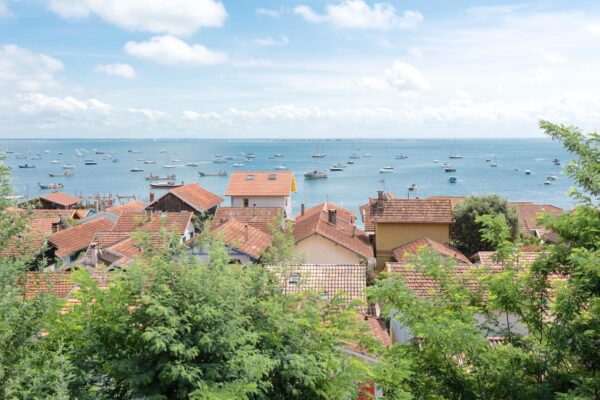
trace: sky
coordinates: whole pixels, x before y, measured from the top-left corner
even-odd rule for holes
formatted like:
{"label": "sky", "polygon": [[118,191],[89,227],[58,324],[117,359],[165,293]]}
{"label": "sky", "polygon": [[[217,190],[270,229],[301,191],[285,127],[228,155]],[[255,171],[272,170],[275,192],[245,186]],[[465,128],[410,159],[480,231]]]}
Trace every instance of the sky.
{"label": "sky", "polygon": [[561,0],[522,2],[447,0],[372,1],[368,0],[263,0],[0,0],[0,138],[355,138],[448,138],[543,137],[537,126],[540,118],[596,131],[600,120],[600,1]]}

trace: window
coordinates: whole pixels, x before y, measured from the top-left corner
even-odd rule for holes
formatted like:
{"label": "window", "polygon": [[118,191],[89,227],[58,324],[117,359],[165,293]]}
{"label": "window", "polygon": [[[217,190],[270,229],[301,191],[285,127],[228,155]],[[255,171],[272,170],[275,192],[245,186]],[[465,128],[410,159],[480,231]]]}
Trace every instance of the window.
{"label": "window", "polygon": [[289,278],[289,283],[294,284],[295,284],[299,283],[300,279],[300,274],[296,273],[292,273]]}
{"label": "window", "polygon": [[276,180],[277,176],[276,174],[272,173],[268,175],[268,180]]}
{"label": "window", "polygon": [[247,180],[249,181],[254,180],[254,175],[249,174],[249,175],[246,176],[246,180]]}
{"label": "window", "polygon": [[244,198],[243,201],[243,207],[247,208],[248,206],[249,208],[249,200],[248,198]]}

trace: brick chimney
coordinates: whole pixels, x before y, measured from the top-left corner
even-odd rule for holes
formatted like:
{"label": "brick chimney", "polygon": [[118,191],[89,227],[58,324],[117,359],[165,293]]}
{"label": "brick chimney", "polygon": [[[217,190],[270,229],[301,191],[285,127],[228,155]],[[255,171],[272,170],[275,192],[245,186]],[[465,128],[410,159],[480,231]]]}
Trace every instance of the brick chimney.
{"label": "brick chimney", "polygon": [[155,194],[151,192],[150,195],[149,199],[151,203],[154,202],[155,198]]}
{"label": "brick chimney", "polygon": [[379,189],[378,194],[376,205],[378,209],[382,209],[384,205],[384,193],[381,189],[380,191]]}
{"label": "brick chimney", "polygon": [[337,210],[328,210],[328,222],[333,225],[336,225],[337,219]]}
{"label": "brick chimney", "polygon": [[301,207],[300,214],[302,216],[304,216],[305,212],[305,204],[303,203],[301,203]]}

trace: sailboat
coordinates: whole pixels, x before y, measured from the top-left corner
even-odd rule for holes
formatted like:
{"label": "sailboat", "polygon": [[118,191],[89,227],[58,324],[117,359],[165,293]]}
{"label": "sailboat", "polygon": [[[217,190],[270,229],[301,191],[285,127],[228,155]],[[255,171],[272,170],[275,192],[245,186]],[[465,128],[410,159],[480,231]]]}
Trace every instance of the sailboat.
{"label": "sailboat", "polygon": [[[455,154],[453,150],[450,155],[449,156],[450,159],[461,159],[463,158],[461,154],[456,153]],[[455,144],[456,143],[456,139],[454,139],[453,143],[452,148],[454,151]]]}
{"label": "sailboat", "polygon": [[317,145],[317,152],[312,154],[312,158],[324,158],[326,155],[326,153],[322,152],[323,151],[319,152],[319,145]]}

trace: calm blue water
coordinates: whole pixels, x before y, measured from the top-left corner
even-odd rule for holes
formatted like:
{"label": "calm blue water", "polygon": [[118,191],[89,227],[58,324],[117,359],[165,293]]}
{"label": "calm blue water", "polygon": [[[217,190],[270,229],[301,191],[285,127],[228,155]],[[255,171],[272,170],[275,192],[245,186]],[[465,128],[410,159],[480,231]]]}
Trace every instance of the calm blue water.
{"label": "calm blue water", "polygon": [[[12,168],[14,186],[17,193],[34,197],[47,191],[39,190],[38,183],[63,182],[65,192],[78,195],[107,194],[136,195],[138,199],[147,200],[151,191],[144,177],[150,173],[161,175],[176,174],[178,181],[195,182],[222,196],[229,179],[225,177],[200,177],[198,171],[212,172],[226,168],[230,173],[234,170],[273,170],[276,165],[284,165],[297,174],[298,190],[294,199],[294,206],[297,211],[303,201],[310,206],[328,199],[354,211],[378,190],[384,188],[398,196],[408,196],[408,186],[414,183],[418,185],[417,196],[444,195],[459,195],[497,193],[514,200],[550,203],[565,208],[574,206],[566,192],[572,184],[561,172],[563,167],[553,165],[552,160],[557,157],[565,165],[570,156],[559,143],[544,139],[518,140],[336,140],[326,141],[280,140],[162,140],[0,140],[0,148],[15,151],[4,162]],[[327,170],[330,178],[323,180],[305,181],[302,175],[306,170],[315,168]],[[352,152],[362,156],[342,172],[330,172],[329,167],[338,161],[345,164]],[[64,163],[75,164],[74,177],[49,178],[48,172],[61,172]],[[214,155],[232,156],[236,159],[225,164],[213,164]],[[93,149],[110,152],[119,161],[114,163],[94,153]],[[445,173],[440,167],[446,160],[458,169],[453,173]],[[257,156],[255,162],[246,162],[240,152],[254,152]],[[379,167],[392,165],[396,171],[392,174],[378,174]],[[181,159],[180,167],[164,170],[163,165],[172,163],[173,159]],[[317,147],[328,155],[323,159],[312,159],[311,154],[317,151]],[[550,173],[559,177],[551,186],[542,185]],[[79,158],[74,151],[81,148],[89,150],[89,154]],[[85,167],[83,159],[95,159],[99,165]],[[35,164],[36,169],[18,169],[18,165],[25,163]],[[497,160],[498,168],[491,168],[486,161],[489,157]],[[464,159],[448,160],[449,153],[460,153]],[[131,173],[130,169],[137,166],[144,168],[145,172]],[[451,174],[459,178],[456,184],[447,183]],[[199,167],[185,167],[186,162],[198,161]],[[276,153],[284,153],[284,158],[268,159]],[[145,165],[142,160],[156,160],[156,165]],[[31,161],[30,157],[40,153],[43,159]],[[409,158],[396,161],[395,156],[402,154]],[[233,168],[232,163],[245,163],[242,168]],[[530,169],[533,175],[525,176],[523,169]],[[18,154],[28,156],[28,159],[16,159]],[[139,150],[139,154],[127,153],[131,149]],[[372,154],[372,158],[363,158],[366,153]],[[160,149],[166,149],[168,153],[160,153]]]}

